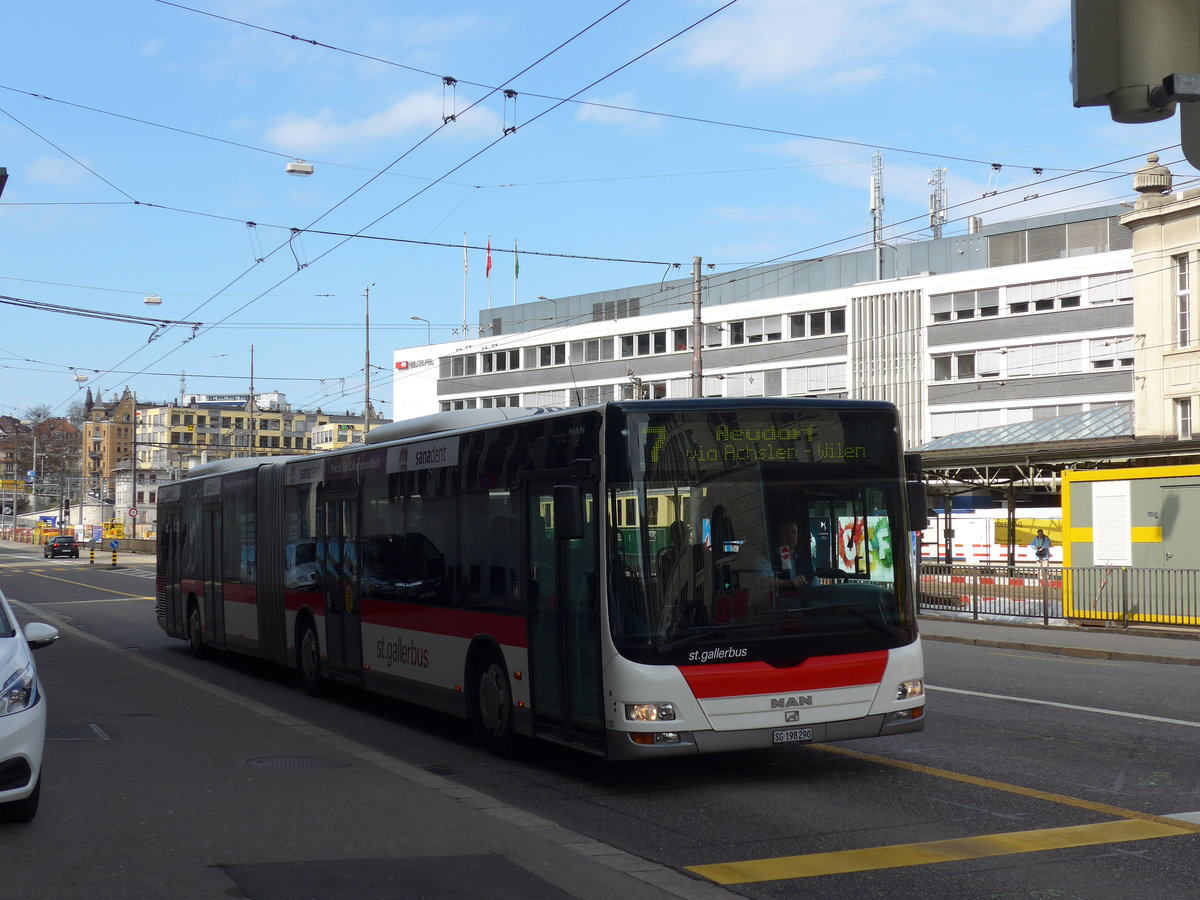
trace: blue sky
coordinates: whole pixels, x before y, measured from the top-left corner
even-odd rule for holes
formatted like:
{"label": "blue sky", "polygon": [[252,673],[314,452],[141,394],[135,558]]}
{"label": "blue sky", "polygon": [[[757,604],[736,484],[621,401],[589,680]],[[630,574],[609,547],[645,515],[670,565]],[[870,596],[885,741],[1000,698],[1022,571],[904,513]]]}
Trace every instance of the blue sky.
{"label": "blue sky", "polygon": [[[129,385],[141,400],[169,401],[180,392],[222,393],[248,390],[253,345],[256,390],[282,390],[296,407],[362,411],[364,290],[370,287],[372,397],[389,417],[391,350],[454,338],[488,306],[585,292],[658,281],[676,261],[685,275],[697,254],[720,271],[783,257],[803,258],[861,246],[869,233],[868,188],[873,152],[883,151],[886,237],[898,241],[924,238],[930,173],[945,166],[950,208],[946,234],[963,232],[968,214],[992,221],[1132,199],[1129,175],[1149,151],[1160,150],[1183,188],[1194,173],[1178,152],[1178,119],[1142,126],[1115,125],[1104,109],[1071,107],[1069,4],[1064,0],[946,3],[941,0],[738,0],[601,0],[432,3],[421,0],[194,0],[190,2],[49,0],[5,6],[5,65],[0,79],[0,164],[10,172],[0,207],[0,389],[0,414],[18,415],[41,403],[61,414],[90,387],[106,396]],[[463,238],[474,247],[493,246],[491,278],[485,277],[485,250],[470,250],[464,289]],[[311,178],[284,174],[291,158],[313,163]],[[128,316],[197,324],[159,328]],[[513,282],[513,241],[520,251],[520,277]]]}

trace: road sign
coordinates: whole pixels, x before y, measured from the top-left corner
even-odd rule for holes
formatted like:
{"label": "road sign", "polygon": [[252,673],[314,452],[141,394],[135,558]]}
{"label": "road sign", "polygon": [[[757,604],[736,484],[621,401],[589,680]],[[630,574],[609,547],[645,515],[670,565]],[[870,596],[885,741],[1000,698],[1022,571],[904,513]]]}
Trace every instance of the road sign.
{"label": "road sign", "polygon": [[137,508],[129,508],[128,515],[132,518],[136,518],[138,514]]}
{"label": "road sign", "polygon": [[116,551],[119,547],[119,540],[110,540],[110,549]]}

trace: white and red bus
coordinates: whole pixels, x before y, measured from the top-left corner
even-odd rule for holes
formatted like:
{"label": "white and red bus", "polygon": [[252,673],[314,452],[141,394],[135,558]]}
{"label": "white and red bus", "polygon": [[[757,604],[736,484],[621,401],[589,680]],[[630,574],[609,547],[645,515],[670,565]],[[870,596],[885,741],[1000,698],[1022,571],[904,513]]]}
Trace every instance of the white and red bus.
{"label": "white and red bus", "polygon": [[[228,460],[203,465],[159,492],[157,619],[168,634],[188,640],[195,653],[218,647],[293,666],[314,694],[330,678],[468,718],[480,740],[499,752],[511,751],[521,735],[549,739],[614,759],[634,759],[894,734],[923,728],[924,694],[911,531],[925,511],[922,487],[903,451],[897,411],[887,403],[799,399],[697,399],[619,402],[565,410],[491,409],[445,413],[377,428],[364,446],[311,456]],[[782,573],[771,535],[778,521],[791,522],[800,537],[790,556],[807,556],[805,578]]]}

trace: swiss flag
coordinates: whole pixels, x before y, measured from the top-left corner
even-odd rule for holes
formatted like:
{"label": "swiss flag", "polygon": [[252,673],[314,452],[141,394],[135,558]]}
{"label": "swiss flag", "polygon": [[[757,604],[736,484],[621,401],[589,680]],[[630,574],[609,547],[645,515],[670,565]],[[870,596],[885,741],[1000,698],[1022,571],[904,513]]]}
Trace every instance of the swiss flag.
{"label": "swiss flag", "polygon": [[485,270],[485,277],[490,277],[490,273],[492,268],[492,259],[490,243],[490,236],[487,242],[487,252]]}

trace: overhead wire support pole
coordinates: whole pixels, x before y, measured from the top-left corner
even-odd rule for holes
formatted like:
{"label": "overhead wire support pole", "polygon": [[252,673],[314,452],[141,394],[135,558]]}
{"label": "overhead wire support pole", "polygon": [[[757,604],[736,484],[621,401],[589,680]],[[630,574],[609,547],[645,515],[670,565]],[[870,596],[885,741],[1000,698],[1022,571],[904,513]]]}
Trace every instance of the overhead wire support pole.
{"label": "overhead wire support pole", "polygon": [[694,399],[703,397],[702,374],[702,336],[703,328],[701,320],[702,299],[701,294],[702,285],[701,276],[701,257],[696,255],[693,259],[693,278],[692,301],[693,320],[692,327],[692,344],[691,395]]}
{"label": "overhead wire support pole", "polygon": [[364,376],[364,390],[365,394],[364,407],[364,423],[363,436],[364,444],[370,428],[370,414],[371,410],[370,395],[370,381],[371,377],[370,366],[370,341],[369,318],[369,285],[364,290],[364,300],[365,304],[364,317],[365,345]]}

